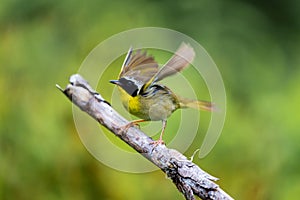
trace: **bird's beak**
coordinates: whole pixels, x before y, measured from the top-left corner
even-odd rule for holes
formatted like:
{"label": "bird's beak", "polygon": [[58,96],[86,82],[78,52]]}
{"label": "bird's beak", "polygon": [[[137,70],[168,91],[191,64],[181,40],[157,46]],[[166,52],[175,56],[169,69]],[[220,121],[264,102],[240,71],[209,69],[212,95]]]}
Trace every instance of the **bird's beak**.
{"label": "bird's beak", "polygon": [[119,85],[119,80],[110,80],[109,82],[113,84]]}

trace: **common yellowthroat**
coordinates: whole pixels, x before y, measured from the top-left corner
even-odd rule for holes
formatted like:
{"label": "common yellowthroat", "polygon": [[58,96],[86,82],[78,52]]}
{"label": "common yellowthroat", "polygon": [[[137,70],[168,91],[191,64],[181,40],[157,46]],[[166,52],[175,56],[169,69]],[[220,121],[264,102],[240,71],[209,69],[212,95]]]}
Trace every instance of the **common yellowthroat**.
{"label": "common yellowthroat", "polygon": [[181,45],[175,53],[163,67],[159,69],[158,64],[152,56],[147,55],[145,51],[138,50],[133,53],[133,49],[130,48],[123,63],[121,71],[117,80],[111,80],[110,82],[117,85],[120,92],[121,100],[123,105],[128,112],[140,118],[139,120],[132,121],[124,127],[126,129],[141,122],[148,121],[162,121],[162,130],[159,139],[153,143],[159,144],[163,144],[163,136],[167,121],[167,118],[176,110],[180,108],[194,108],[208,111],[212,111],[214,107],[212,103],[205,101],[192,100],[185,98],[183,98],[175,94],[167,87],[158,83],[161,80],[176,73],[181,71],[189,65],[193,60],[195,56],[195,53],[192,47],[188,44],[182,43]]}

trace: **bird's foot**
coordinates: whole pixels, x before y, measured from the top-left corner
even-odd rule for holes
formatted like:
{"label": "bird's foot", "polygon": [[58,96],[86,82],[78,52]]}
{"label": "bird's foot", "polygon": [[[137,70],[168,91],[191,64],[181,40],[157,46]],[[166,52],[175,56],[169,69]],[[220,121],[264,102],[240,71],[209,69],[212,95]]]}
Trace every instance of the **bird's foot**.
{"label": "bird's foot", "polygon": [[159,139],[155,141],[153,141],[149,144],[153,144],[155,148],[157,145],[165,145],[165,143],[162,139],[162,138]]}
{"label": "bird's foot", "polygon": [[129,128],[136,126],[139,128],[140,128],[140,125],[137,123],[139,122],[133,121],[131,122],[130,122],[124,126],[120,127],[120,131],[123,133],[128,131]]}

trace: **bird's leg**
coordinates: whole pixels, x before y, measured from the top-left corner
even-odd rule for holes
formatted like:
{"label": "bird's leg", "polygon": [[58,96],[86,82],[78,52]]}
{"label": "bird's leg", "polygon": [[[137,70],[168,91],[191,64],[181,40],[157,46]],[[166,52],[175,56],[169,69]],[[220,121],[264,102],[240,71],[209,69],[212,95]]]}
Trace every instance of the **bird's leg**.
{"label": "bird's leg", "polygon": [[127,131],[129,128],[135,126],[136,125],[140,126],[139,125],[140,122],[144,122],[148,120],[142,119],[138,119],[140,120],[135,120],[130,122],[126,125],[122,127],[121,128],[123,132]]}
{"label": "bird's leg", "polygon": [[165,143],[162,138],[163,138],[163,135],[167,124],[167,120],[162,120],[163,126],[162,125],[162,130],[160,136],[158,140],[152,142],[150,142],[156,146],[159,144],[165,144]]}

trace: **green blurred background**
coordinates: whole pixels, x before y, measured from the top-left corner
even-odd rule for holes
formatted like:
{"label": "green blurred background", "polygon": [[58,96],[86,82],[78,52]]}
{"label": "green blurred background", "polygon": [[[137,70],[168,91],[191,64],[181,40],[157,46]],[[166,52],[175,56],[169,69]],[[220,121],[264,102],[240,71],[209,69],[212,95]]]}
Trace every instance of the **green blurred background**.
{"label": "green blurred background", "polygon": [[[160,171],[144,174],[127,174],[106,167],[91,156],[82,144],[74,126],[71,103],[54,87],[56,83],[65,85],[69,76],[77,71],[83,60],[98,43],[119,32],[137,27],[154,26],[170,28],[187,34],[202,44],[216,62],[223,77],[227,93],[228,107],[226,121],[222,135],[212,152],[202,160],[196,159],[195,162],[208,172],[220,178],[219,185],[236,199],[298,199],[300,190],[300,128],[299,124],[300,80],[300,34],[299,1],[293,0],[268,2],[255,0],[250,1],[232,0],[224,1],[195,0],[187,2],[181,1],[84,1],[2,0],[0,8],[0,199],[184,199],[172,183]],[[185,154],[189,156],[195,150],[197,143]],[[112,90],[113,86],[108,86],[107,90]]]}

